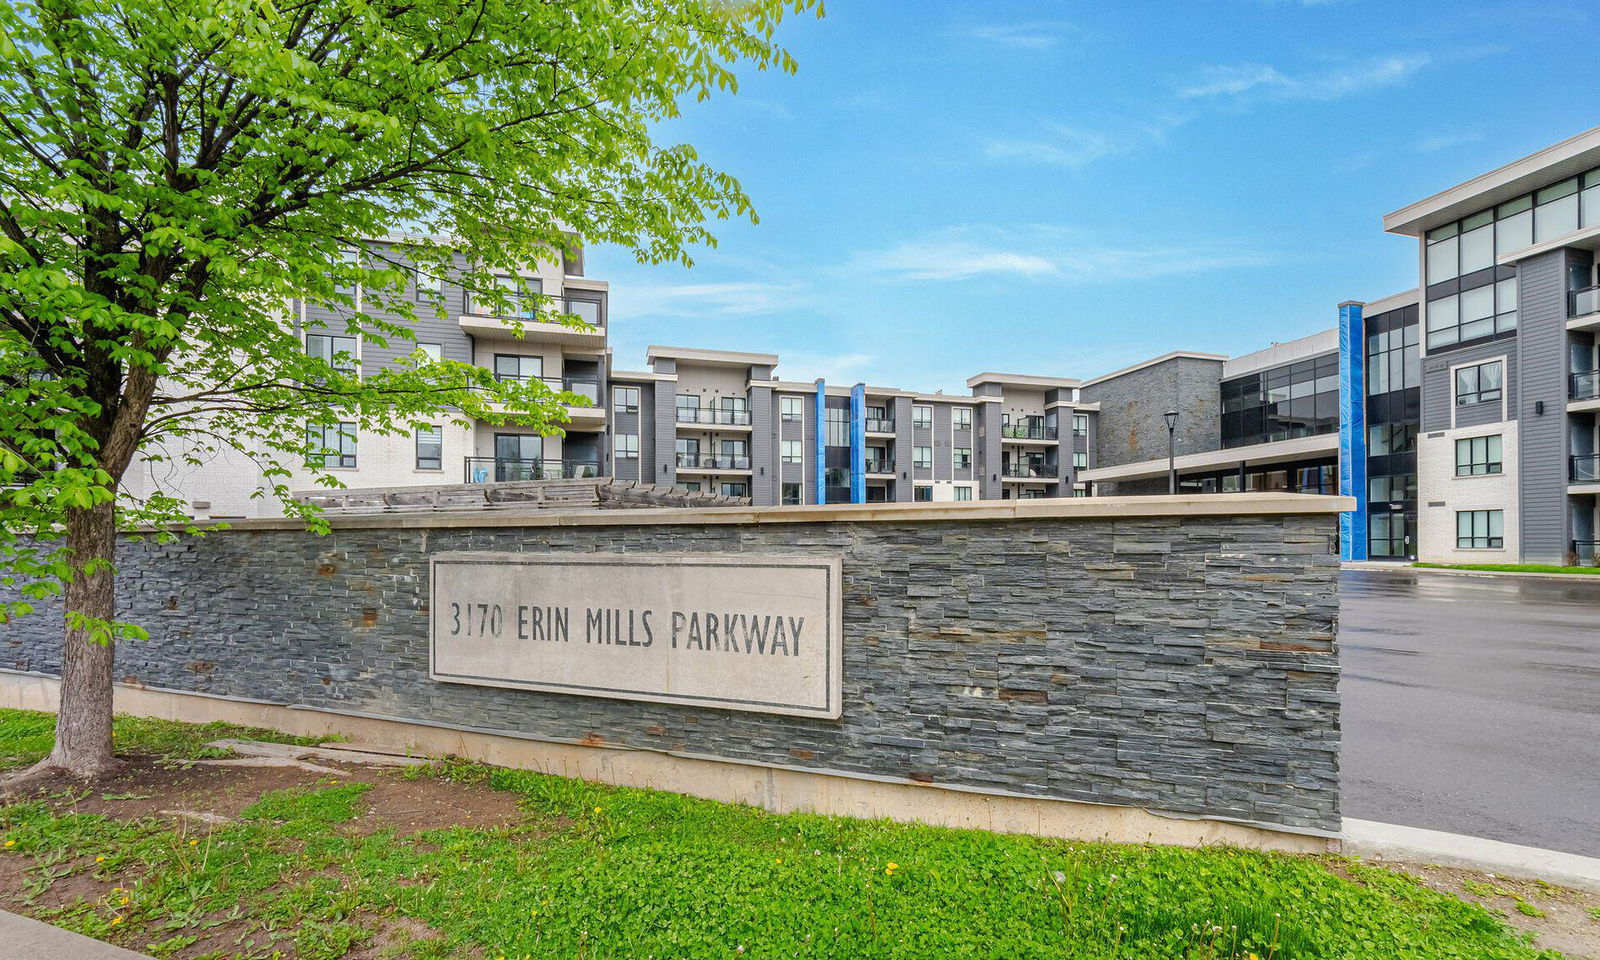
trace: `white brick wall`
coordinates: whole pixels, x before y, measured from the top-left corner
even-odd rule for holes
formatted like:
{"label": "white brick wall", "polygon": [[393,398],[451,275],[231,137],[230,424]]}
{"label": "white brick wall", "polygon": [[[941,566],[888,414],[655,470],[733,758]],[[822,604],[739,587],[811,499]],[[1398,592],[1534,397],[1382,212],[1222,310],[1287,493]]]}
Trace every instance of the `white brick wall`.
{"label": "white brick wall", "polygon": [[[1418,440],[1419,561],[1446,563],[1490,563],[1519,562],[1517,422],[1505,421],[1480,426],[1455,428],[1443,432],[1442,438],[1423,433]],[[1496,475],[1461,477],[1455,476],[1455,440],[1495,434],[1502,436],[1503,473]],[[1504,549],[1457,549],[1457,511],[1497,509],[1504,511]]]}

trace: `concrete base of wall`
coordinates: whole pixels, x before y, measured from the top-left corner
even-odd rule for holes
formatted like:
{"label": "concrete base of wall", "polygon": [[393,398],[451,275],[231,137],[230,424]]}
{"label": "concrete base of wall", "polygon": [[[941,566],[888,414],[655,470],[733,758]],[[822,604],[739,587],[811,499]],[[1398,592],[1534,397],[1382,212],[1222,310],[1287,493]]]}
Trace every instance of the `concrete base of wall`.
{"label": "concrete base of wall", "polygon": [[[218,721],[265,727],[300,736],[345,735],[356,741],[404,748],[419,755],[446,756],[616,785],[656,789],[783,812],[807,812],[1092,841],[1193,846],[1224,845],[1299,853],[1336,852],[1339,841],[1332,836],[1227,820],[1164,815],[1132,807],[1033,797],[862,775],[753,764],[656,751],[565,743],[317,709],[119,685],[114,696],[118,713],[198,723]],[[47,676],[0,671],[0,706],[54,712],[59,702],[59,680]]]}

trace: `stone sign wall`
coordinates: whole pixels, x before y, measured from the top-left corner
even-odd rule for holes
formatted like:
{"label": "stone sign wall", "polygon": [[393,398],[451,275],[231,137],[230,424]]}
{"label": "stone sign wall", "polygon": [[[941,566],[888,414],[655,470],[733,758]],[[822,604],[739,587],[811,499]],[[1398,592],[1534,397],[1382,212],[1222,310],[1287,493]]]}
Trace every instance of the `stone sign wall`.
{"label": "stone sign wall", "polygon": [[[616,512],[567,517],[449,516],[339,518],[329,536],[312,536],[284,521],[247,521],[233,531],[169,544],[125,542],[120,554],[122,615],[149,627],[151,639],[119,647],[118,676],[129,684],[461,726],[571,743],[626,747],[977,790],[1112,804],[1318,830],[1338,830],[1337,513],[1339,498],[1233,494],[1206,498],[1142,498],[844,508]],[[713,559],[799,557],[839,563],[842,607],[838,716],[798,716],[451,682],[430,676],[430,560],[463,551],[559,557],[683,554]],[[48,610],[0,627],[0,668],[55,674],[59,669],[60,615]],[[531,668],[510,658],[498,670],[500,680]],[[801,651],[814,640],[808,614]]]}

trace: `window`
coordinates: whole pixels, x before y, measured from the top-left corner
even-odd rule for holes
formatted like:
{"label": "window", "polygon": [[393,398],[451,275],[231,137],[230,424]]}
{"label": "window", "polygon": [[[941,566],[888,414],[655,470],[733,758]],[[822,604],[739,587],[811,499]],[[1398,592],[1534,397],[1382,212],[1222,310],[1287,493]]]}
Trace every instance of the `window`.
{"label": "window", "polygon": [[630,433],[619,433],[614,436],[614,445],[615,457],[619,459],[636,459],[639,455],[639,435]]}
{"label": "window", "polygon": [[1490,402],[1499,402],[1502,397],[1502,364],[1499,360],[1471,366],[1458,368],[1456,372],[1456,406],[1462,406]]}
{"label": "window", "polygon": [[931,502],[933,498],[933,487],[920,485],[913,488],[913,500],[916,502]]}
{"label": "window", "polygon": [[616,413],[638,414],[641,399],[641,392],[639,387],[616,387],[613,392],[614,404],[614,409]]}
{"label": "window", "polygon": [[914,405],[912,410],[913,414],[913,424],[914,428],[931,429],[932,425],[932,408],[928,406]]}
{"label": "window", "polygon": [[970,469],[972,466],[972,449],[969,447],[955,447],[953,454],[953,464],[956,469]]}
{"label": "window", "polygon": [[971,486],[958,486],[953,487],[953,497],[955,501],[971,501],[973,491]]}
{"label": "window", "polygon": [[1368,455],[1382,455],[1411,452],[1415,449],[1417,428],[1415,424],[1393,423],[1389,424],[1376,424],[1369,427]]}
{"label": "window", "polygon": [[688,492],[701,492],[702,486],[699,481],[687,481],[678,485]]}
{"label": "window", "polygon": [[1457,511],[1457,548],[1462,549],[1500,549],[1504,547],[1503,523],[1503,510],[1498,510]]}
{"label": "window", "polygon": [[600,305],[597,301],[578,299],[566,299],[565,304],[565,313],[576,316],[590,327],[600,327]]}
{"label": "window", "polygon": [[415,299],[419,301],[427,300],[435,297],[443,292],[445,280],[443,276],[432,276],[416,266],[411,266],[408,270],[411,277]]}
{"label": "window", "polygon": [[493,359],[495,379],[499,381],[515,381],[528,382],[542,377],[543,357],[537,356],[496,354]]}
{"label": "window", "polygon": [[507,305],[506,315],[515,317],[534,318],[537,314],[542,285],[540,279],[515,276],[500,275],[493,278],[493,286],[504,292]]}
{"label": "window", "polygon": [[1086,469],[1088,466],[1088,458],[1086,452],[1079,451],[1072,454],[1072,466],[1076,469]]}
{"label": "window", "polygon": [[1368,492],[1369,502],[1373,504],[1399,504],[1405,501],[1414,501],[1417,496],[1417,476],[1413,473],[1399,475],[1370,477],[1368,483]]}
{"label": "window", "polygon": [[786,463],[803,463],[803,442],[798,440],[782,440],[781,445],[781,460]]}
{"label": "window", "polygon": [[435,425],[417,425],[415,429],[415,462],[417,470],[442,470],[442,427]]}
{"label": "window", "polygon": [[723,496],[739,498],[743,498],[748,497],[748,484],[744,482],[730,482],[721,483],[720,491]]}
{"label": "window", "polygon": [[961,430],[970,430],[972,426],[972,412],[971,408],[958,407],[952,410],[954,429]]}
{"label": "window", "polygon": [[1075,436],[1087,436],[1088,430],[1088,416],[1085,414],[1074,414],[1072,417],[1072,431]]}
{"label": "window", "polygon": [[357,369],[357,343],[355,337],[318,334],[306,334],[306,350],[308,355],[322,361],[335,370],[343,374],[354,375]]}
{"label": "window", "polygon": [[1431,284],[1467,276],[1495,265],[1496,258],[1514,254],[1536,243],[1548,242],[1584,227],[1600,225],[1600,190],[1590,191],[1600,185],[1600,170],[1592,170],[1582,176],[1569,179],[1427,232],[1425,247],[1425,282]]}
{"label": "window", "polygon": [[780,401],[780,419],[785,422],[800,422],[803,418],[804,398],[797,396],[781,396]]}
{"label": "window", "polygon": [[442,360],[442,347],[439,343],[421,342],[416,343],[416,352],[423,354],[430,362],[438,362]]}
{"label": "window", "polygon": [[932,446],[914,446],[913,465],[918,468],[931,468],[932,464]]}
{"label": "window", "polygon": [[1456,476],[1476,476],[1501,473],[1503,469],[1502,454],[1502,435],[1493,435],[1481,437],[1458,439],[1456,443]]}
{"label": "window", "polygon": [[830,405],[825,408],[825,446],[838,447],[848,447],[850,443],[850,411],[848,407],[834,406]]}
{"label": "window", "polygon": [[781,503],[784,505],[800,505],[802,502],[802,485],[799,483],[786,483],[781,484]]}
{"label": "window", "polygon": [[353,422],[338,422],[330,424],[313,424],[308,426],[308,443],[313,452],[308,458],[308,465],[329,468],[353,468],[357,467],[356,440],[357,425]]}

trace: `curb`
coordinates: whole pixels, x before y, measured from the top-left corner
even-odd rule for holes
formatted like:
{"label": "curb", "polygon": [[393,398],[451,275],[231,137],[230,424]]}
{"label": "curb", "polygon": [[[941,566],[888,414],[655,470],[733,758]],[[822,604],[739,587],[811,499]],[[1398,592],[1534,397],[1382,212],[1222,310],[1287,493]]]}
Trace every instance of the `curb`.
{"label": "curb", "polygon": [[133,952],[114,945],[87,937],[23,916],[0,910],[0,960],[38,960],[45,957],[54,960],[154,960],[145,954]]}
{"label": "curb", "polygon": [[1560,581],[1591,581],[1600,583],[1600,575],[1590,574],[1571,574],[1519,571],[1492,571],[1423,567],[1417,567],[1407,564],[1374,563],[1367,561],[1345,561],[1340,564],[1342,570],[1389,573],[1432,574],[1462,577],[1530,579]]}
{"label": "curb", "polygon": [[1345,854],[1376,860],[1400,860],[1458,867],[1547,882],[1600,894],[1600,859],[1464,835],[1364,820],[1344,819],[1342,849]]}

